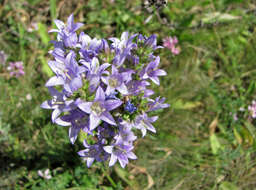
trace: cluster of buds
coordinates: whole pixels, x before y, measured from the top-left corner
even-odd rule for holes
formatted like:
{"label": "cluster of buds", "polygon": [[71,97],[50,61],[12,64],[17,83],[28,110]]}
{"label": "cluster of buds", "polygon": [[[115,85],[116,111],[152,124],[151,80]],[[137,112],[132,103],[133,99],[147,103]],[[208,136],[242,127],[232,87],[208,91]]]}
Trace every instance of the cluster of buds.
{"label": "cluster of buds", "polygon": [[161,109],[169,107],[164,98],[157,97],[155,100],[150,97],[154,94],[154,91],[148,88],[153,83],[159,86],[160,82],[158,77],[166,75],[165,71],[158,68],[160,60],[159,56],[155,56],[152,52],[162,46],[157,46],[156,37],[155,35],[148,37],[139,34],[135,34],[130,37],[127,31],[122,34],[121,39],[116,38],[102,39],[91,38],[82,31],[79,35],[75,32],[84,25],[81,23],[74,23],[73,14],[68,18],[66,26],[61,20],[54,20],[58,29],[51,30],[50,32],[57,32],[57,41],[52,41],[54,48],[50,53],[55,59],[47,62],[55,75],[47,81],[46,86],[53,98],[42,103],[41,107],[47,109],[52,109],[52,122],[62,126],[69,126],[69,137],[72,144],[75,142],[79,133],[83,133],[85,149],[77,153],[87,161],[87,166],[90,167],[94,161],[102,162],[109,160],[109,166],[113,166],[118,161],[123,168],[128,164],[128,159],[135,159],[137,158],[133,151],[134,148],[133,143],[137,139],[136,132],[139,129],[144,137],[148,131],[155,133],[156,131],[152,124],[158,119],[158,116],[152,116],[155,110]]}

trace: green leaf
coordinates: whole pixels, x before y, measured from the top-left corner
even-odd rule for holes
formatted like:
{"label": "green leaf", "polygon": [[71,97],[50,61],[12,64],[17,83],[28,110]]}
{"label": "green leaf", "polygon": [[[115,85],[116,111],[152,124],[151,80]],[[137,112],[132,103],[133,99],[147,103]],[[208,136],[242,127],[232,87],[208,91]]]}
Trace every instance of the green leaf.
{"label": "green leaf", "polygon": [[57,9],[56,6],[56,0],[50,0],[50,9],[51,17],[52,21],[57,18],[56,9]]}
{"label": "green leaf", "polygon": [[197,101],[194,102],[190,101],[185,102],[181,99],[180,99],[175,102],[171,104],[173,109],[183,109],[187,110],[192,109],[198,107],[202,105],[202,103]]}
{"label": "green leaf", "polygon": [[236,20],[241,18],[238,16],[234,16],[230,14],[217,12],[214,12],[212,13],[205,14],[205,16],[206,17],[202,18],[202,22],[205,24],[207,24],[217,22],[224,22]]}
{"label": "green leaf", "polygon": [[221,148],[221,145],[216,135],[214,134],[213,133],[210,137],[210,141],[212,152],[212,153],[216,155]]}
{"label": "green leaf", "polygon": [[43,23],[38,23],[38,30],[37,30],[42,42],[43,42],[44,45],[48,45],[48,43],[50,40],[50,38],[48,34],[46,25],[42,24]]}
{"label": "green leaf", "polygon": [[79,142],[82,144],[85,139],[87,139],[87,133],[83,132],[83,130],[81,130],[78,137]]}
{"label": "green leaf", "polygon": [[219,189],[222,190],[238,190],[238,187],[233,184],[230,182],[225,181],[223,182],[222,182]]}
{"label": "green leaf", "polygon": [[245,145],[250,146],[252,145],[254,140],[253,141],[253,137],[249,130],[248,131],[247,127],[243,127],[241,131],[244,141]]}
{"label": "green leaf", "polygon": [[128,179],[129,173],[125,170],[117,166],[113,168],[115,169],[115,171],[120,178],[130,186],[133,187],[137,186]]}
{"label": "green leaf", "polygon": [[238,129],[234,128],[234,135],[237,141],[240,145],[242,144],[243,140],[241,136],[237,130]]}
{"label": "green leaf", "polygon": [[49,77],[53,76],[53,73],[49,66],[48,67],[47,61],[43,55],[38,58],[41,60],[42,69],[43,74],[44,73]]}

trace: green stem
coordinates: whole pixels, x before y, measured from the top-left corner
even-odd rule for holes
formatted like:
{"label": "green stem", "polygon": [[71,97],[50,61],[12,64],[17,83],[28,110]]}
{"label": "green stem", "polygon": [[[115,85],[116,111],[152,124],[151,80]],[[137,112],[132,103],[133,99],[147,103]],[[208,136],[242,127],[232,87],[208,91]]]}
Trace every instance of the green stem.
{"label": "green stem", "polygon": [[108,173],[105,169],[106,168],[103,168],[103,172],[104,174],[107,178],[113,187],[116,188],[117,186],[117,185]]}

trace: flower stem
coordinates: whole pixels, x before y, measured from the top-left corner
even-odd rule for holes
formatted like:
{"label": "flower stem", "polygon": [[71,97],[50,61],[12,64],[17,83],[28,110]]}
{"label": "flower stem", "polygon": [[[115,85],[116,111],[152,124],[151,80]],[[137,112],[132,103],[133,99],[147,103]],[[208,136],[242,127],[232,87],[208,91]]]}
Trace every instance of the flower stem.
{"label": "flower stem", "polygon": [[107,178],[113,187],[116,188],[117,186],[117,185],[108,173],[109,172],[105,170],[107,169],[103,168],[103,172],[104,174]]}

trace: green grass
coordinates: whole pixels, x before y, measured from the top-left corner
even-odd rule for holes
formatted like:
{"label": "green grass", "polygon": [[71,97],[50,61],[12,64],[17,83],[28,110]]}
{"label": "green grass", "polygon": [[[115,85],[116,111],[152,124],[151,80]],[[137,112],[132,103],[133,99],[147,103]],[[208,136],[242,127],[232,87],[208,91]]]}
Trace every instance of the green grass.
{"label": "green grass", "polygon": [[[136,0],[127,1],[117,0],[113,3],[107,0],[67,1],[48,1],[28,0],[18,1],[6,0],[0,3],[0,50],[4,50],[9,55],[8,61],[24,61],[26,75],[19,79],[9,78],[5,68],[0,67],[0,160],[1,164],[0,169],[0,189],[106,189],[143,189],[168,190],[209,189],[232,190],[240,189],[249,190],[256,188],[256,163],[255,120],[249,118],[247,107],[256,96],[256,68],[255,63],[256,37],[256,5],[253,0],[177,0],[169,1],[166,7],[153,11],[151,20],[145,24],[145,20],[152,14],[141,7],[142,1]],[[167,102],[171,105],[170,109],[163,110],[156,125],[157,133],[138,140],[135,150],[138,160],[131,162],[125,170],[118,166],[108,168],[102,164],[95,164],[89,170],[76,153],[83,146],[79,144],[73,146],[69,143],[67,129],[51,124],[50,111],[43,110],[38,106],[50,96],[44,85],[51,73],[46,63],[50,58],[47,52],[52,48],[48,41],[55,36],[46,32],[52,27],[52,21],[56,17],[64,21],[70,13],[74,13],[77,21],[85,23],[83,30],[90,35],[105,38],[119,35],[126,30],[132,33],[157,34],[160,45],[164,36],[177,35],[182,53],[175,57],[166,49],[158,50],[162,60],[161,65],[169,74],[161,80],[161,87],[155,86],[156,94],[167,98]],[[50,168],[53,178],[48,181],[38,177],[37,170]],[[31,32],[26,31],[34,22],[39,23],[39,30]],[[27,94],[32,94],[32,100],[25,99]],[[237,122],[232,118],[235,113],[238,117]],[[238,111],[241,107],[246,108],[244,112]]]}

